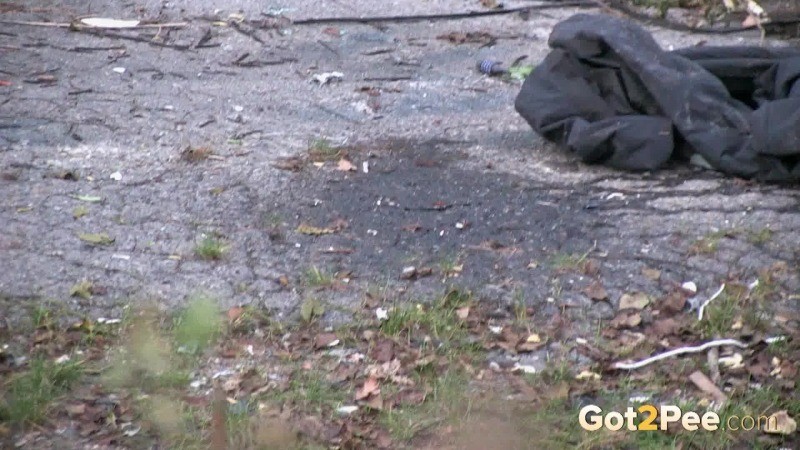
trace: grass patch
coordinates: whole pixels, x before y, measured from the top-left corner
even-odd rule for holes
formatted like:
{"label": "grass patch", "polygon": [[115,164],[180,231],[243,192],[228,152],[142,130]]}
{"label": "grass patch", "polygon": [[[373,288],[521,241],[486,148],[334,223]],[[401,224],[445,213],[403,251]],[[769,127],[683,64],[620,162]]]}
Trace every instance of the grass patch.
{"label": "grass patch", "polygon": [[38,357],[31,360],[28,370],[16,375],[0,386],[0,392],[3,400],[0,404],[0,422],[5,421],[16,424],[38,423],[44,418],[51,403],[55,401],[70,388],[73,383],[80,378],[83,372],[80,362],[69,361],[62,363],[57,363],[42,357]]}
{"label": "grass patch", "polygon": [[312,161],[317,162],[334,161],[339,159],[344,156],[345,152],[341,147],[334,146],[328,139],[317,139],[310,143],[307,152],[309,157]]}
{"label": "grass patch", "polygon": [[329,287],[334,284],[335,278],[333,275],[315,266],[313,266],[305,271],[305,284],[309,287],[315,287],[320,288]]}
{"label": "grass patch", "polygon": [[751,230],[747,232],[747,240],[752,244],[757,245],[761,245],[765,244],[771,240],[774,234],[773,231],[768,228],[764,228],[757,231]]}
{"label": "grass patch", "polygon": [[223,256],[227,249],[227,248],[223,241],[219,239],[211,237],[205,237],[195,246],[195,253],[200,259],[207,260],[220,260]]}
{"label": "grass patch", "polygon": [[451,290],[432,305],[414,304],[394,309],[390,311],[388,319],[381,324],[381,332],[391,336],[405,336],[410,340],[421,339],[425,340],[425,336],[437,341],[439,347],[446,350],[462,347],[464,338],[468,336],[463,323],[458,317],[457,310],[468,306],[471,301],[471,294],[456,290]]}

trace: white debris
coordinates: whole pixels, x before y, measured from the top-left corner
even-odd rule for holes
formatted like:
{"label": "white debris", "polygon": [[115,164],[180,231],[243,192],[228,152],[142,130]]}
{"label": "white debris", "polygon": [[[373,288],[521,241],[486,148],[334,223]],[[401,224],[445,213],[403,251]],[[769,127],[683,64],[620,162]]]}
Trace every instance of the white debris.
{"label": "white debris", "polygon": [[117,73],[121,74],[125,73],[126,69],[123,67],[115,67],[111,70]]}
{"label": "white debris", "polygon": [[682,284],[682,288],[687,291],[692,292],[690,293],[694,294],[697,292],[697,287],[695,283],[691,281],[687,281]]}
{"label": "white debris", "polygon": [[491,325],[488,327],[491,333],[498,335],[502,332],[503,328],[502,326],[493,326]]}
{"label": "white debris", "polygon": [[511,370],[515,372],[520,371],[526,374],[534,374],[537,372],[535,367],[530,365],[522,365],[516,362],[514,366]]}
{"label": "white debris", "polygon": [[125,20],[106,18],[81,18],[81,23],[87,26],[98,28],[111,28],[116,29],[137,27],[140,23],[138,20]]}
{"label": "white debris", "polygon": [[56,364],[62,364],[67,362],[70,360],[70,356],[65,354],[57,358],[55,361]]}
{"label": "white debris", "polygon": [[358,406],[352,405],[346,405],[338,408],[337,409],[337,413],[341,414],[342,415],[349,415],[358,410]]}
{"label": "white debris", "polygon": [[362,170],[364,174],[369,173],[369,163],[368,161],[364,161],[363,163],[362,161]]}
{"label": "white debris", "polygon": [[115,181],[120,181],[122,180],[122,176],[121,172],[117,171],[118,172],[114,172],[110,175],[110,179],[114,180]]}
{"label": "white debris", "polygon": [[319,83],[321,87],[332,81],[341,81],[345,75],[341,72],[335,71],[333,72],[327,72],[313,75],[312,78],[313,81]]}
{"label": "white debris", "polygon": [[625,198],[625,196],[623,193],[619,192],[615,192],[610,194],[606,197],[606,200],[611,200],[616,198],[621,199],[621,200]]}
{"label": "white debris", "polygon": [[378,320],[383,321],[388,319],[388,310],[384,308],[378,307],[375,311],[376,317]]}

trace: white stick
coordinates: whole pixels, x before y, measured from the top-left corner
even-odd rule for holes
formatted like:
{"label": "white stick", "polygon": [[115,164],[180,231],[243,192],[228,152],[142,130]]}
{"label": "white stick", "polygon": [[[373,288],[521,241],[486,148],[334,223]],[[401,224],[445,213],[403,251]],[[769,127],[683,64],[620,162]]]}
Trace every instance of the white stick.
{"label": "white stick", "polygon": [[704,351],[709,348],[728,345],[732,345],[742,348],[747,348],[748,346],[742,342],[734,339],[722,339],[718,340],[714,340],[698,346],[690,347],[680,347],[634,363],[626,363],[620,362],[614,363],[612,367],[616,369],[629,370],[637,369],[645,366],[657,361],[665,359],[674,356],[686,353],[695,353]]}
{"label": "white stick", "polygon": [[718,291],[714,293],[711,297],[702,304],[700,306],[698,310],[698,320],[702,320],[705,307],[712,301],[718,297],[721,294],[725,287],[725,286],[724,282],[720,287]]}

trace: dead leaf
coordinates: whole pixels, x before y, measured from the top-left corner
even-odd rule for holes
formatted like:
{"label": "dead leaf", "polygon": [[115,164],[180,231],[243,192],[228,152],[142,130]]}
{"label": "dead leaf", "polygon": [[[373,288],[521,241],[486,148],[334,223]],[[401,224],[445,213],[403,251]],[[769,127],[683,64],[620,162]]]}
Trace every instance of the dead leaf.
{"label": "dead leaf", "polygon": [[370,396],[368,400],[364,404],[368,407],[377,411],[383,410],[383,406],[384,402],[382,396],[378,390],[378,393]]}
{"label": "dead leaf", "polygon": [[281,170],[287,170],[296,172],[301,170],[305,164],[305,159],[298,157],[288,157],[286,158],[279,158],[271,165],[274,167]]}
{"label": "dead leaf", "polygon": [[332,347],[338,344],[340,341],[336,335],[332,333],[323,333],[316,336],[314,340],[314,348],[319,349],[328,347]]}
{"label": "dead leaf", "polygon": [[581,268],[582,272],[586,275],[590,277],[594,277],[598,275],[600,271],[600,263],[596,260],[592,258],[589,258],[582,263]]}
{"label": "dead leaf", "polygon": [[84,414],[86,410],[86,405],[82,403],[78,404],[68,404],[65,408],[67,412],[70,416],[79,416]]}
{"label": "dead leaf", "polygon": [[388,339],[384,339],[376,344],[373,348],[370,356],[378,362],[383,363],[390,361],[394,358],[394,342]]}
{"label": "dead leaf", "polygon": [[245,311],[245,309],[241,307],[236,306],[231,308],[227,311],[227,315],[229,322],[234,322],[240,318]]}
{"label": "dead leaf", "polygon": [[680,325],[675,319],[671,318],[665,318],[654,321],[651,328],[657,338],[661,339],[667,336],[677,334],[680,330]]}
{"label": "dead leaf", "polygon": [[661,271],[656,269],[646,267],[642,269],[642,275],[649,279],[654,281],[658,281],[660,279],[661,275]]}
{"label": "dead leaf", "polygon": [[503,4],[498,2],[497,0],[480,0],[481,5],[486,8],[491,9],[498,9],[503,8]]}
{"label": "dead leaf", "polygon": [[337,166],[337,170],[344,171],[356,171],[356,168],[351,162],[344,158],[342,158],[338,161]]}
{"label": "dead leaf", "polygon": [[304,223],[299,225],[296,231],[299,233],[303,234],[316,236],[335,233],[335,230],[332,228],[323,228],[312,226]]}
{"label": "dead leaf", "polygon": [[627,293],[622,295],[619,301],[619,310],[631,309],[635,309],[640,310],[647,306],[650,302],[650,298],[646,294],[639,292],[633,292],[631,293]]}
{"label": "dead leaf", "polygon": [[659,302],[658,305],[660,312],[667,315],[674,315],[683,311],[687,300],[685,295],[680,290],[675,290],[670,293]]}
{"label": "dead leaf", "polygon": [[621,329],[626,328],[633,328],[637,326],[641,323],[642,319],[640,314],[636,312],[620,312],[611,320],[610,325],[615,328]]}
{"label": "dead leaf", "polygon": [[767,427],[763,430],[767,433],[789,435],[793,433],[797,430],[797,422],[790,416],[786,410],[781,410],[771,415],[767,421]]}
{"label": "dead leaf", "polygon": [[466,320],[469,315],[470,311],[470,307],[463,307],[455,310],[456,316],[461,320]]}
{"label": "dead leaf", "polygon": [[379,383],[377,378],[371,375],[357,391],[355,395],[355,400],[361,400],[365,399],[374,393],[380,393],[380,388]]}
{"label": "dead leaf", "polygon": [[608,294],[603,286],[600,281],[595,281],[584,289],[584,293],[592,300],[597,301],[603,301],[608,299]]}

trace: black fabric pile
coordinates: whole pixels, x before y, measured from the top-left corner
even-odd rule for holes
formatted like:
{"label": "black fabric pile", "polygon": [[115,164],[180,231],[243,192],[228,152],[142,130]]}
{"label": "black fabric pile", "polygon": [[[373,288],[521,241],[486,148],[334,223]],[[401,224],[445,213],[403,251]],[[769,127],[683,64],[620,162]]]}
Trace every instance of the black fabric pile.
{"label": "black fabric pile", "polygon": [[525,81],[514,106],[538,134],[573,151],[588,163],[601,163],[625,170],[654,170],[671,159],[689,159],[734,176],[770,181],[800,182],[800,49],[746,46],[716,47],[701,46],[671,51],[663,51],[649,33],[635,23],[605,15],[578,14],[556,25],[549,39],[552,51]]}

